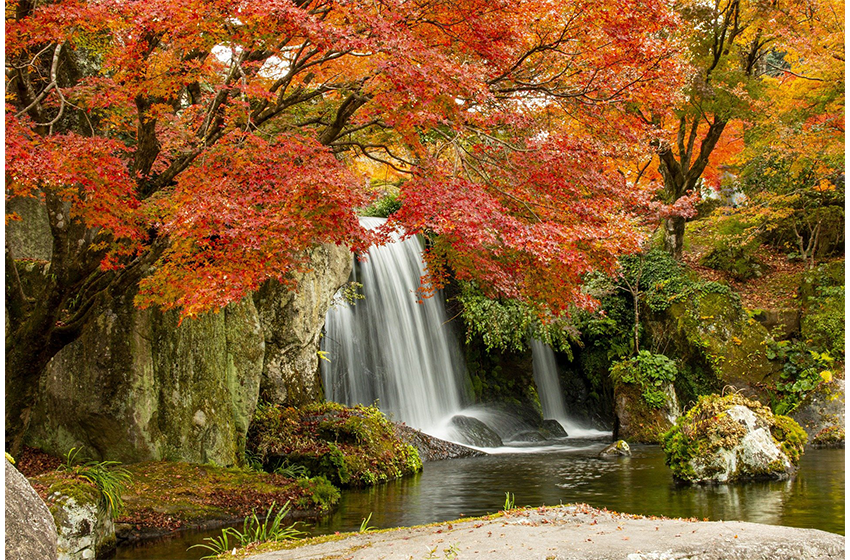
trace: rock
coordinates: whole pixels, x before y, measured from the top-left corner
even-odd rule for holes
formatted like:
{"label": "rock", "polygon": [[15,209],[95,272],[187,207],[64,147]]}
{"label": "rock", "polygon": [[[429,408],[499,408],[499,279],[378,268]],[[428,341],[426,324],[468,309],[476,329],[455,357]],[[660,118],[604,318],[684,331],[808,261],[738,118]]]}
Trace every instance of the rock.
{"label": "rock", "polygon": [[695,406],[679,419],[673,429],[664,435],[662,443],[667,462],[677,480],[693,483],[716,482],[733,482],[757,479],[784,479],[794,474],[806,440],[805,432],[790,418],[773,414],[767,407],[736,394],[723,397],[712,395],[701,397]]}
{"label": "rock", "polygon": [[351,261],[348,249],[334,246],[317,248],[313,254],[314,272],[298,275],[300,291],[296,295],[278,283],[266,283],[258,293],[220,311],[181,321],[177,313],[136,309],[132,294],[106,302],[94,312],[95,319],[85,327],[81,337],[56,354],[44,374],[25,443],[61,457],[72,447],[81,449],[80,460],[114,460],[127,463],[164,459],[229,466],[238,463],[245,446],[245,436],[258,399],[262,379],[267,398],[289,403],[321,399],[322,394],[318,368],[318,342],[326,310],[336,289],[346,280]]}
{"label": "rock", "polygon": [[460,415],[456,415],[451,418],[451,423],[458,431],[461,438],[466,444],[478,447],[499,447],[503,446],[502,439],[498,434],[477,418]]}
{"label": "rock", "polygon": [[298,406],[323,399],[323,392],[319,370],[320,339],[326,315],[336,292],[348,280],[352,265],[352,256],[349,248],[332,245],[325,245],[314,248],[311,255],[311,267],[314,272],[293,275],[299,286],[296,294],[279,283],[267,282],[252,296],[258,312],[265,342],[265,352],[261,390],[263,399],[270,402]]}
{"label": "rock", "polygon": [[543,424],[543,429],[548,433],[550,437],[557,438],[564,438],[568,437],[568,434],[562,425],[557,420],[553,419],[544,419]]}
{"label": "rock", "polygon": [[443,440],[427,434],[401,423],[395,423],[395,429],[398,436],[405,442],[417,449],[422,462],[436,461],[448,459],[482,456],[488,455],[481,451],[455,443]]}
{"label": "rock", "polygon": [[598,456],[602,457],[621,456],[631,456],[630,448],[627,442],[623,440],[619,440],[613,443],[612,443],[599,452]]}
{"label": "rock", "polygon": [[328,540],[310,540],[284,553],[269,552],[246,556],[246,560],[268,560],[284,556],[295,559],[345,558],[355,560],[369,560],[377,558],[423,558],[423,550],[434,550],[433,557],[486,559],[535,560],[550,558],[561,560],[756,560],[774,559],[837,560],[845,558],[845,536],[824,531],[732,521],[720,522],[703,522],[619,514],[579,504],[567,506],[531,508],[492,518],[459,519],[441,524],[368,533],[355,533]]}
{"label": "rock", "polygon": [[19,560],[55,560],[57,556],[57,529],[50,511],[23,475],[6,459],[5,466],[5,558]]}
{"label": "rock", "polygon": [[845,379],[835,377],[832,381],[821,385],[810,393],[792,416],[806,432],[812,445],[834,446],[839,447],[844,445],[845,407]]}
{"label": "rock", "polygon": [[98,489],[91,485],[80,481],[69,482],[63,481],[48,488],[47,502],[56,525],[58,532],[57,548],[58,552],[58,560],[92,560],[108,556],[116,546],[116,537],[111,508]]}
{"label": "rock", "polygon": [[788,340],[800,333],[800,311],[797,309],[771,309],[767,310],[760,310],[751,316],[772,333],[776,340]]}
{"label": "rock", "polygon": [[641,388],[633,384],[617,384],[615,387],[614,395],[616,420],[614,430],[614,437],[628,441],[642,443],[659,443],[662,434],[672,427],[680,412],[674,388],[672,383],[665,384],[662,390],[668,396],[662,408],[653,408],[644,401]]}
{"label": "rock", "polygon": [[[768,360],[766,351],[767,345],[772,339],[764,326],[748,316],[738,300],[725,293],[705,293],[683,302],[675,302],[663,313],[648,316],[644,324],[647,329],[647,336],[658,345],[667,348],[666,353],[676,357],[690,369],[689,377],[696,380],[703,390],[718,391],[730,385],[746,397],[766,401],[768,397],[763,387],[778,377],[781,367],[780,362]],[[698,393],[692,390],[679,393],[683,401],[696,400]]]}
{"label": "rock", "polygon": [[530,430],[526,431],[520,432],[512,436],[510,440],[511,442],[530,443],[538,443],[545,442],[547,439],[544,434],[542,434],[540,430]]}
{"label": "rock", "polygon": [[49,364],[42,379],[26,443],[60,457],[73,447],[80,449],[80,460],[113,460],[126,463],[164,459],[225,465],[236,464],[258,396],[264,345],[257,312],[250,297],[223,310],[180,322],[178,313],[136,309],[132,294],[109,302],[96,311],[95,319],[85,327],[80,338],[60,351]]}

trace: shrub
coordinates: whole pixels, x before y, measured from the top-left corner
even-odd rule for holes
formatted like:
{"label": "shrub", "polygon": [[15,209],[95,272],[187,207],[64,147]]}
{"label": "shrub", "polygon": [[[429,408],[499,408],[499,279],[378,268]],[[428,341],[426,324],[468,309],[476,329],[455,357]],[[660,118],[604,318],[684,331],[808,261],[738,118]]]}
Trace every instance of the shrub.
{"label": "shrub", "polygon": [[103,500],[111,509],[113,517],[118,517],[123,509],[124,503],[121,495],[131,478],[130,472],[121,467],[121,463],[114,461],[91,461],[81,464],[76,464],[76,458],[80,450],[73,447],[66,455],[65,462],[58,470],[68,472],[77,478],[84,480],[96,487],[100,493]]}
{"label": "shrub", "polygon": [[826,286],[816,288],[816,295],[809,300],[810,305],[804,314],[801,321],[801,335],[813,348],[822,352],[827,352],[836,357],[845,355],[844,341],[845,339],[844,286]]}
{"label": "shrub", "polygon": [[664,355],[652,353],[644,350],[639,352],[636,356],[616,363],[611,367],[610,376],[615,383],[632,384],[640,387],[643,400],[651,408],[661,409],[667,401],[668,396],[664,390],[664,386],[674,381],[677,374],[677,368],[675,363]]}
{"label": "shrub", "polygon": [[833,375],[832,367],[833,359],[827,351],[822,353],[812,349],[804,343],[798,341],[794,342],[782,341],[771,344],[768,348],[767,355],[769,359],[779,359],[784,361],[779,381],[775,383],[775,390],[771,405],[776,414],[790,414],[798,408],[809,393],[822,383],[830,381]]}

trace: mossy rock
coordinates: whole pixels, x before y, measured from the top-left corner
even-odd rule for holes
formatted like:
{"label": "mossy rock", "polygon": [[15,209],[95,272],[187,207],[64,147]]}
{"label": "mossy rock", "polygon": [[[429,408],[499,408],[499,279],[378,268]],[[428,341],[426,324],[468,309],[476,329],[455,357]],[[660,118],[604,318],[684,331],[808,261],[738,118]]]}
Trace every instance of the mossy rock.
{"label": "mossy rock", "polygon": [[672,425],[679,413],[679,410],[672,384],[666,384],[664,392],[668,399],[664,406],[657,408],[648,405],[642,396],[642,390],[640,386],[633,384],[616,384],[615,389],[615,408],[617,417],[613,437],[633,443],[644,443],[657,444],[661,442],[661,437]]}
{"label": "mossy rock", "polygon": [[34,478],[32,482],[41,487],[48,508],[53,517],[58,533],[57,548],[60,560],[70,560],[105,557],[114,550],[117,542],[112,515],[112,508],[100,490],[92,483],[70,473],[62,472],[51,472]]}
{"label": "mossy rock", "polygon": [[300,465],[316,476],[323,476],[335,484],[346,486],[369,486],[421,471],[421,463],[417,450],[398,437],[392,425],[377,408],[361,406],[350,408],[334,403],[318,403],[299,408],[268,405],[259,406],[248,435],[248,451],[260,461],[265,469],[270,471],[289,465]]}
{"label": "mossy rock", "polygon": [[716,483],[735,482],[758,479],[782,479],[793,475],[807,439],[806,434],[798,424],[790,418],[773,414],[766,406],[735,393],[723,397],[715,395],[704,396],[662,436],[662,447],[666,456],[665,460],[678,481],[693,483],[712,482]]}
{"label": "mossy rock", "polygon": [[779,363],[769,360],[767,356],[767,344],[772,340],[767,330],[744,311],[737,299],[725,293],[709,293],[699,293],[691,300],[675,303],[664,313],[653,318],[649,325],[653,339],[671,341],[674,347],[669,350],[682,358],[684,363],[702,363],[710,370],[702,375],[714,387],[701,387],[697,390],[711,389],[718,391],[729,385],[749,396],[761,400],[767,399],[762,387],[777,378],[781,368]]}

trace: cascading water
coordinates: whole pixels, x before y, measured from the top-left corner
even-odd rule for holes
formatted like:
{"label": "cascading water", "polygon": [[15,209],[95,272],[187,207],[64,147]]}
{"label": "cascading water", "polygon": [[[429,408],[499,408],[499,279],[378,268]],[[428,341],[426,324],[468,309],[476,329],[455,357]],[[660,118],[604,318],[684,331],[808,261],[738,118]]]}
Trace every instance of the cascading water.
{"label": "cascading water", "polygon": [[[352,304],[339,300],[329,311],[326,318],[326,333],[321,345],[327,361],[321,361],[326,399],[350,405],[378,403],[379,407],[394,419],[425,431],[435,431],[446,418],[463,408],[466,372],[457,341],[447,327],[444,302],[441,293],[420,302],[416,292],[424,271],[419,238],[409,238],[403,241],[396,235],[392,244],[370,247],[366,260],[355,264],[355,280],[362,284],[364,298]],[[361,225],[375,229],[386,221],[379,218],[361,218]]]}
{"label": "cascading water", "polygon": [[558,376],[554,353],[548,345],[538,339],[532,339],[531,343],[533,366],[533,374],[544,418],[550,419],[563,420],[567,419],[567,412],[562,390]]}
{"label": "cascading water", "polygon": [[533,338],[531,343],[533,366],[533,374],[544,418],[557,420],[565,429],[570,436],[577,437],[597,437],[601,435],[610,435],[610,433],[584,427],[569,417],[556,365],[554,352],[550,346],[539,340]]}

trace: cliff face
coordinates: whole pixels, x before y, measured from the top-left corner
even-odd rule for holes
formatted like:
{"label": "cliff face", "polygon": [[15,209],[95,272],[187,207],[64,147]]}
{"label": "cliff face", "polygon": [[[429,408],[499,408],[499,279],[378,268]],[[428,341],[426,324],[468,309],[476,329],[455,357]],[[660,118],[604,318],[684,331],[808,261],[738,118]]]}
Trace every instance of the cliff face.
{"label": "cliff face", "polygon": [[[264,399],[283,404],[301,404],[322,398],[318,364],[319,342],[326,312],[336,290],[347,280],[351,266],[351,252],[345,247],[321,246],[312,251],[313,271],[297,276],[299,292],[292,292],[278,284],[269,283],[256,293],[217,312],[181,322],[177,313],[135,309],[132,293],[104,303],[96,312],[79,339],[62,349],[51,361],[42,379],[26,443],[62,457],[72,447],[81,448],[80,458],[131,462],[165,459],[233,465],[244,449],[245,436],[262,387]],[[49,246],[29,243],[15,246],[14,258],[38,263],[49,257]],[[30,266],[33,283],[48,270],[43,266]],[[23,209],[29,214],[40,212],[38,206]]]}

